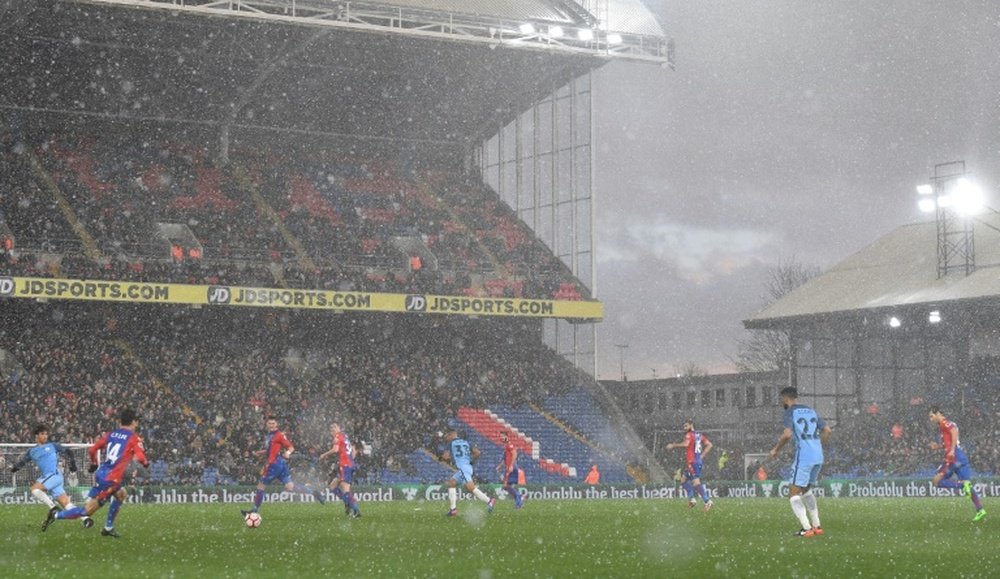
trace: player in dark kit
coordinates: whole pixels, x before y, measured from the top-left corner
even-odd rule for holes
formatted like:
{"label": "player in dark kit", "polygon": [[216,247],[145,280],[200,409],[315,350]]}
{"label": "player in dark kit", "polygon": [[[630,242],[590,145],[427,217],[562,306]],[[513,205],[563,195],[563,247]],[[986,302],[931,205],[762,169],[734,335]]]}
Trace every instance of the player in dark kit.
{"label": "player in dark kit", "polygon": [[258,512],[265,496],[265,490],[268,484],[275,481],[279,481],[283,484],[286,491],[314,496],[321,504],[325,502],[322,493],[313,489],[307,485],[302,485],[292,482],[287,460],[295,450],[291,442],[282,431],[278,430],[278,424],[276,418],[268,417],[266,421],[268,432],[266,439],[265,449],[256,451],[254,455],[261,456],[266,455],[266,461],[261,473],[261,477],[254,496],[254,505],[251,511],[244,510],[240,511],[245,518],[251,512]]}
{"label": "player in dark kit", "polygon": [[[971,467],[966,454],[959,441],[959,428],[955,423],[947,419],[939,408],[933,406],[929,411],[929,419],[939,427],[941,438],[941,445],[933,444],[933,448],[943,448],[945,452],[944,461],[932,481],[938,487],[960,489],[962,493],[970,496],[976,512],[972,522],[979,522],[986,516],[986,512],[981,503],[978,493],[972,487],[971,480]],[[951,480],[954,476],[959,480]]]}
{"label": "player in dark kit", "polygon": [[520,509],[523,505],[525,497],[519,492],[515,486],[519,482],[521,471],[517,464],[518,452],[514,444],[510,441],[507,431],[501,431],[499,435],[504,447],[503,461],[496,467],[498,471],[502,468],[503,472],[501,479],[502,489],[515,499],[515,509]]}
{"label": "player in dark kit", "polygon": [[[116,538],[120,536],[114,529],[114,523],[117,515],[127,496],[127,492],[122,486],[125,470],[133,460],[138,461],[144,468],[149,466],[142,441],[136,432],[139,416],[131,409],[123,409],[120,416],[120,428],[103,436],[87,450],[91,461],[89,472],[95,472],[95,483],[88,493],[88,499],[83,507],[76,507],[59,512],[57,508],[51,509],[42,527],[43,532],[56,519],[74,519],[93,514],[110,499],[111,503],[107,516],[106,523],[100,535]],[[97,460],[98,451],[105,449],[105,459],[99,466]]]}
{"label": "player in dark kit", "polygon": [[330,427],[330,433],[333,440],[333,444],[330,450],[320,455],[319,460],[324,460],[326,457],[336,455],[338,459],[337,472],[328,485],[335,496],[343,501],[345,505],[345,512],[355,518],[361,518],[361,513],[355,497],[351,492],[351,486],[356,468],[354,448],[348,436],[341,429],[339,423],[333,423]]}
{"label": "player in dark kit", "polygon": [[712,443],[706,436],[695,430],[693,420],[688,419],[684,422],[685,437],[683,442],[677,443],[670,443],[666,447],[669,451],[678,448],[686,449],[686,464],[682,476],[682,485],[689,498],[689,507],[693,508],[697,503],[696,494],[702,497],[705,512],[711,510],[713,503],[706,488],[701,482],[701,473],[703,466],[703,460],[708,454],[712,447]]}

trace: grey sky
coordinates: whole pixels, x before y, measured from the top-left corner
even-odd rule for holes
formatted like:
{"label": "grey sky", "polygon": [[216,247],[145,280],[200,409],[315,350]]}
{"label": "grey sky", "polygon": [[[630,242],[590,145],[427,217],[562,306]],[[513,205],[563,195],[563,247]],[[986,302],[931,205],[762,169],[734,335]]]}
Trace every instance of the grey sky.
{"label": "grey sky", "polygon": [[[926,179],[935,163],[963,159],[1000,206],[1000,5],[991,2],[863,1],[809,2],[735,2],[648,0],[677,46],[677,71],[613,62],[597,74],[599,220],[599,293],[607,312],[599,334],[600,377],[618,377],[619,353],[614,344],[629,343],[625,365],[631,378],[662,377],[691,362],[711,371],[726,371],[744,333],[740,321],[760,306],[766,269],[784,258],[827,268],[900,224],[919,219],[913,187]],[[916,248],[933,256],[934,247]]]}

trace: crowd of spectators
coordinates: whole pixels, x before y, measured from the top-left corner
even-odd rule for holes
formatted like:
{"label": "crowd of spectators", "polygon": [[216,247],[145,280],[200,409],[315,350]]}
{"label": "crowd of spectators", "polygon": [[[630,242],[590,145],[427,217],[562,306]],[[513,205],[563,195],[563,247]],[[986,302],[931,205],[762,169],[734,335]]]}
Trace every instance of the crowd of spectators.
{"label": "crowd of spectators", "polygon": [[330,465],[316,465],[316,456],[329,448],[328,423],[340,421],[359,446],[371,449],[371,456],[360,456],[364,479],[375,482],[384,468],[407,473],[406,455],[427,444],[461,405],[524,404],[570,389],[577,376],[564,361],[540,344],[535,324],[512,320],[427,319],[401,316],[345,315],[269,311],[261,312],[110,304],[35,304],[13,301],[4,304],[0,349],[5,350],[0,408],[0,441],[28,443],[33,423],[48,422],[56,439],[82,443],[115,426],[115,412],[126,404],[142,414],[141,428],[151,460],[161,467],[141,474],[147,479],[197,484],[208,469],[217,474],[219,481],[254,482],[261,466],[251,452],[263,448],[264,418],[274,413],[299,450],[294,466],[319,477]]}
{"label": "crowd of spectators", "polygon": [[[232,153],[230,163],[217,163],[205,147],[182,141],[140,139],[112,134],[52,135],[33,143],[0,134],[0,235],[7,226],[2,264],[7,273],[187,283],[215,283],[365,291],[387,291],[581,300],[586,291],[564,266],[491,191],[456,172],[396,168],[393,162],[323,151],[290,153],[272,149],[241,149]],[[101,258],[86,254],[83,236],[92,238]],[[66,204],[60,206],[50,189],[56,187]],[[78,220],[82,234],[69,224],[70,219]]]}

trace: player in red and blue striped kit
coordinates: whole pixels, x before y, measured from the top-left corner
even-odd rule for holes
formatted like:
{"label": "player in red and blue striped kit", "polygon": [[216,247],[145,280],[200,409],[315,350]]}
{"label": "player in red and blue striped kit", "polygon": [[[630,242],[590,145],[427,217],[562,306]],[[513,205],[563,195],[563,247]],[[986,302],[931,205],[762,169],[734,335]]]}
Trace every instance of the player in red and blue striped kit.
{"label": "player in red and blue striped kit", "polygon": [[702,497],[706,513],[712,508],[713,504],[706,488],[701,481],[701,472],[703,465],[703,460],[712,448],[712,443],[707,437],[695,430],[693,420],[688,419],[684,422],[685,437],[683,442],[677,443],[670,443],[666,447],[669,451],[678,448],[686,448],[686,465],[683,472],[682,485],[689,498],[689,507],[694,507],[697,501],[696,493]]}
{"label": "player in red and blue striped kit", "polygon": [[297,484],[292,482],[287,460],[295,450],[291,442],[282,431],[278,430],[278,424],[276,418],[269,416],[266,421],[267,431],[265,449],[254,452],[256,456],[266,456],[266,461],[261,473],[261,477],[254,496],[254,505],[251,511],[243,510],[241,512],[245,518],[251,512],[258,512],[264,499],[266,486],[270,483],[276,481],[283,483],[286,491],[314,496],[321,505],[325,500],[321,492],[314,490],[310,486]]}
{"label": "player in red and blue striped kit", "polygon": [[[116,538],[120,536],[114,529],[114,522],[119,511],[128,495],[122,484],[126,468],[136,459],[144,468],[149,466],[142,441],[136,432],[139,416],[132,409],[123,409],[120,416],[120,428],[104,435],[87,450],[91,461],[89,472],[96,472],[94,485],[88,493],[88,499],[83,507],[75,507],[58,513],[56,508],[51,509],[42,528],[43,532],[56,519],[74,519],[93,514],[110,499],[111,503],[107,516],[106,523],[100,535]],[[97,460],[98,452],[105,449],[105,459],[99,466]]]}
{"label": "player in red and blue striped kit", "polygon": [[[981,503],[978,493],[972,487],[971,480],[971,467],[966,454],[959,441],[959,428],[955,423],[947,419],[939,408],[933,406],[929,411],[929,419],[939,427],[942,443],[933,447],[945,449],[945,457],[944,462],[933,478],[933,483],[937,486],[945,488],[959,488],[962,493],[970,496],[976,511],[973,521],[977,522],[985,518],[986,512]],[[954,475],[958,480],[951,480]]]}
{"label": "player in red and blue striped kit", "polygon": [[350,490],[356,468],[354,449],[347,435],[341,429],[339,423],[332,423],[330,427],[330,433],[333,439],[333,445],[330,450],[320,455],[319,459],[323,460],[329,456],[337,455],[339,461],[337,473],[333,476],[328,486],[333,490],[333,494],[344,502],[346,512],[356,519],[361,517],[360,509],[355,498]]}

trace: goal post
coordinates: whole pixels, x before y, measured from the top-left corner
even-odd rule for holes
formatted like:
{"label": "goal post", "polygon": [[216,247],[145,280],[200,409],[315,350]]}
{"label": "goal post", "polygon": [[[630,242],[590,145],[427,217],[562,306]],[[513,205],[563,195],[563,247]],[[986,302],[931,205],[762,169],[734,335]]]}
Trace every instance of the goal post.
{"label": "goal post", "polygon": [[[0,504],[38,504],[30,492],[30,487],[38,478],[40,474],[36,464],[30,460],[15,473],[11,473],[11,467],[36,444],[0,443]],[[69,449],[73,456],[78,469],[75,478],[69,471],[69,461],[61,454],[58,459],[58,466],[64,477],[64,487],[67,493],[75,504],[81,504],[93,480],[93,475],[87,472],[90,460],[86,452],[90,445],[85,443],[59,443],[64,447]]]}

